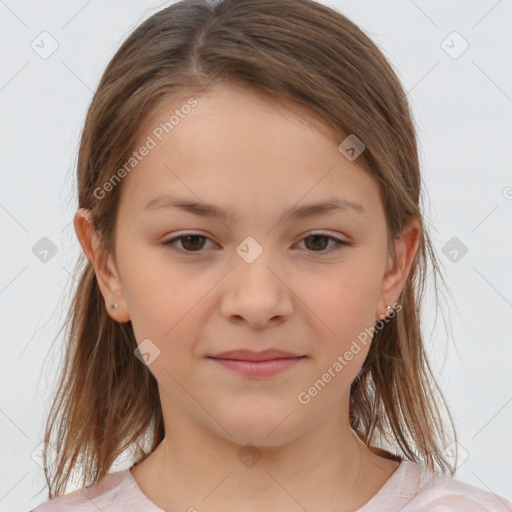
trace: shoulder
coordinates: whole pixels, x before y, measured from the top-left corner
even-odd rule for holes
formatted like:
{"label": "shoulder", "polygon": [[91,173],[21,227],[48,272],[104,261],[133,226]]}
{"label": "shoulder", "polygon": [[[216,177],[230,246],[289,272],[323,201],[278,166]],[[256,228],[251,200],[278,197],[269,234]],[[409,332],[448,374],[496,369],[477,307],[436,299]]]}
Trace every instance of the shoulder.
{"label": "shoulder", "polygon": [[126,485],[127,475],[127,470],[114,473],[108,475],[94,487],[84,489],[80,489],[64,495],[58,496],[39,505],[29,512],[99,512],[97,511],[107,512],[124,511],[128,509],[125,499],[126,495],[124,492],[125,488],[130,488]]}
{"label": "shoulder", "polygon": [[416,486],[413,496],[404,508],[402,512],[449,512],[453,511],[474,512],[512,512],[512,502],[501,496],[461,481],[439,472],[434,472],[416,463],[407,462],[407,472],[415,481]]}

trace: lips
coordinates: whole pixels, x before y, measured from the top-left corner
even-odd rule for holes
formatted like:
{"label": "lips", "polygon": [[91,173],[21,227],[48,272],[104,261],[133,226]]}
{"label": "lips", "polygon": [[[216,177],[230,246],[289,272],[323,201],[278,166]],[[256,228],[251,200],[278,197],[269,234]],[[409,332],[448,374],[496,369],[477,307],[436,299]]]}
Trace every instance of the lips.
{"label": "lips", "polygon": [[273,377],[291,368],[300,366],[299,361],[307,357],[304,355],[300,355],[276,349],[269,349],[259,352],[248,350],[239,350],[224,352],[208,357],[218,366],[234,372],[246,378],[256,378],[256,379]]}
{"label": "lips", "polygon": [[216,359],[243,361],[250,361],[254,362],[263,361],[267,361],[279,359],[297,359],[305,356],[298,354],[291,353],[286,351],[275,349],[268,349],[259,352],[245,349],[241,350],[227,351],[209,357]]}

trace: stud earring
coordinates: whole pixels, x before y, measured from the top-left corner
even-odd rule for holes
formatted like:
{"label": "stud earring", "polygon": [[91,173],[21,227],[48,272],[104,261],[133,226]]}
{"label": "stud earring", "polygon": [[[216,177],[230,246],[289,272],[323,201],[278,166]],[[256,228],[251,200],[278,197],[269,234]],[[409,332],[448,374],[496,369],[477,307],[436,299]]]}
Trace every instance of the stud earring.
{"label": "stud earring", "polygon": [[110,304],[110,308],[115,309],[119,308],[118,307],[118,304]]}
{"label": "stud earring", "polygon": [[392,306],[388,305],[386,307],[386,311],[383,313],[379,315],[379,316],[381,320],[388,317],[390,312],[393,310]]}

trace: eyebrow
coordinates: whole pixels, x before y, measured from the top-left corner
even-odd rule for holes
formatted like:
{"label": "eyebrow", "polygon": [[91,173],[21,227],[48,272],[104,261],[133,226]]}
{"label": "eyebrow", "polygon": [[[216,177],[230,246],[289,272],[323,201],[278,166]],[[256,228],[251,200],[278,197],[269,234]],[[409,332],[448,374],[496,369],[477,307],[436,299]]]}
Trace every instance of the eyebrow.
{"label": "eyebrow", "polygon": [[[166,195],[161,195],[149,201],[143,209],[151,211],[172,208],[178,208],[193,214],[204,217],[209,217],[214,216],[224,220],[236,220],[236,217],[230,212],[221,207],[185,198],[173,197]],[[284,210],[281,217],[288,215],[295,219],[317,216],[337,212],[352,212],[360,214],[364,214],[368,212],[363,206],[347,199],[332,198],[323,201],[306,204],[289,210]]]}

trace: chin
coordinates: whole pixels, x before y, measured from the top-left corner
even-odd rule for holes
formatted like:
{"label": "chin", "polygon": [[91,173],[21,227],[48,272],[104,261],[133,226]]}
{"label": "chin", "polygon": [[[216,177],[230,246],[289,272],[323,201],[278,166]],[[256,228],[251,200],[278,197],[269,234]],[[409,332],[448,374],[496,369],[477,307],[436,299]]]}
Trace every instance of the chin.
{"label": "chin", "polygon": [[253,411],[239,412],[234,415],[225,416],[223,421],[219,420],[228,432],[222,429],[216,432],[230,442],[243,446],[250,444],[261,447],[276,447],[284,445],[303,435],[304,426],[300,427],[297,423],[298,419],[295,414],[290,414],[292,407],[272,410],[266,408],[264,412],[255,408]]}

